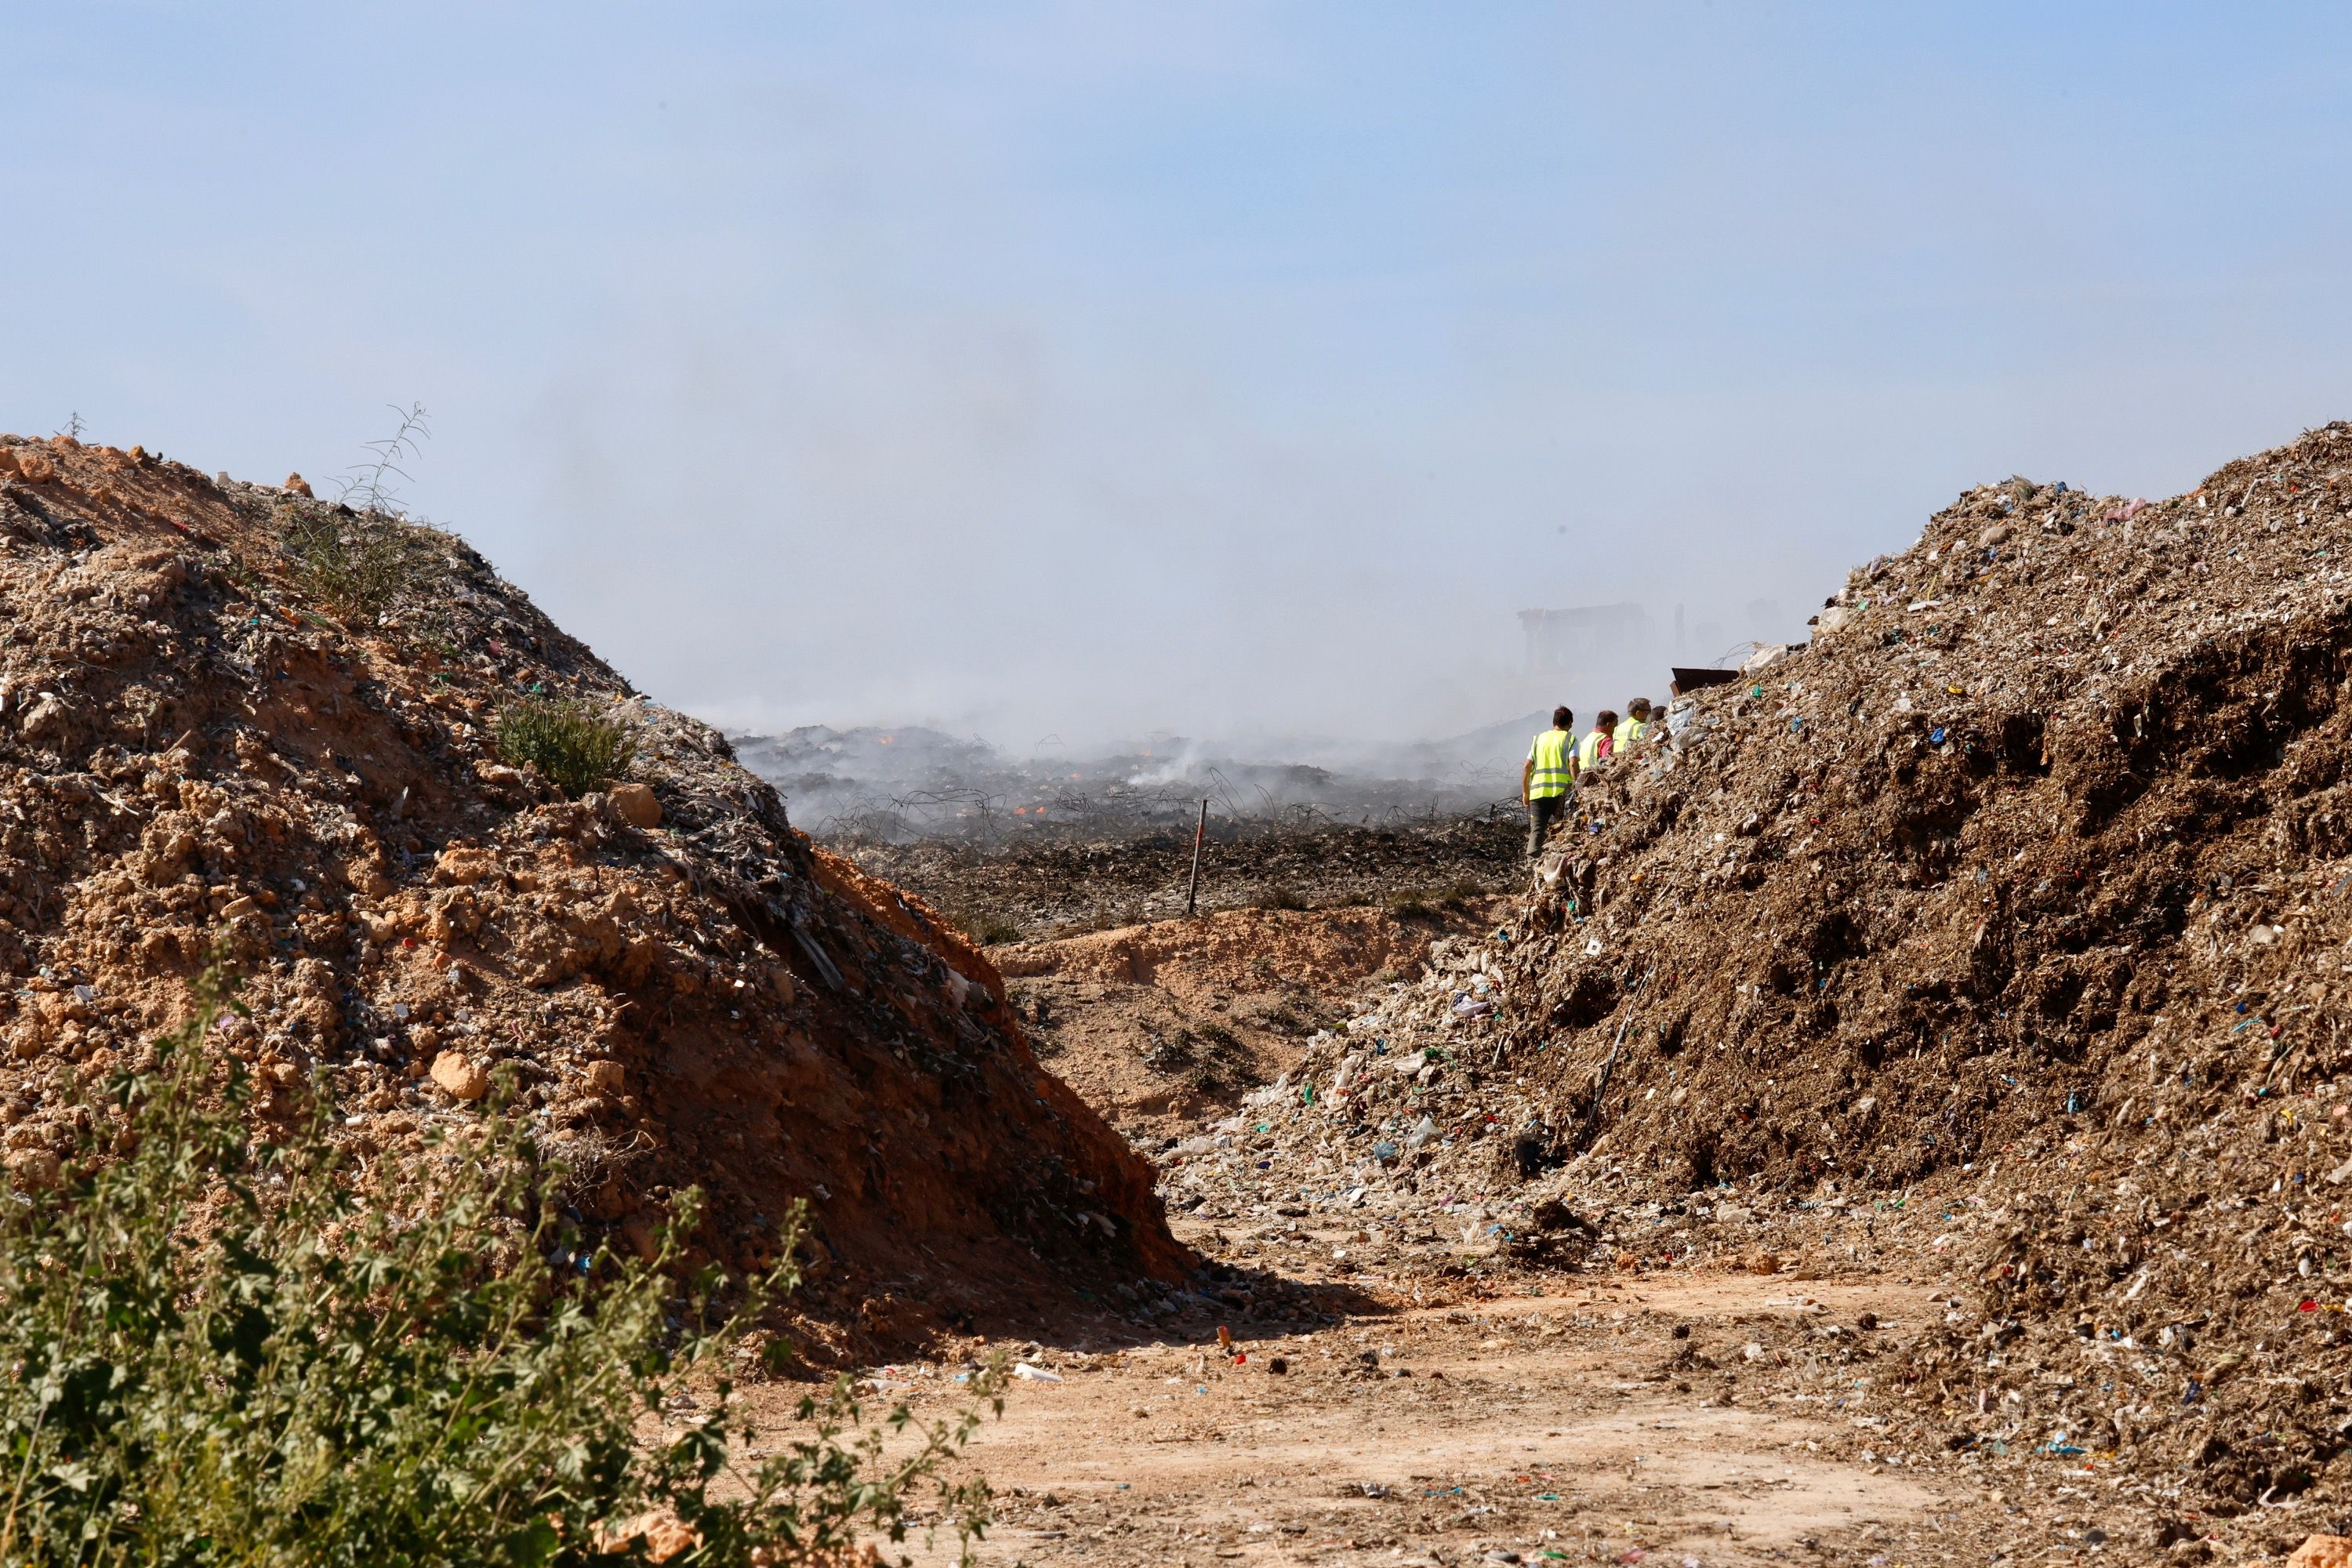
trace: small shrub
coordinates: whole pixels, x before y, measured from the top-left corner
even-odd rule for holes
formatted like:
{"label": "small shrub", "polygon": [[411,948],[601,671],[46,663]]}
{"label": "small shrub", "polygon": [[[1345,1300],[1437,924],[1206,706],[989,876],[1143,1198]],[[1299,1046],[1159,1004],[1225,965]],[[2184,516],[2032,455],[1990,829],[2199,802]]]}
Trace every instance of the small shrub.
{"label": "small shrub", "polygon": [[584,701],[529,697],[504,710],[499,721],[495,735],[499,754],[510,764],[533,768],[569,796],[575,798],[617,780],[634,758],[635,743],[625,723],[597,716]]}
{"label": "small shrub", "polygon": [[1443,919],[1442,900],[1433,897],[1429,889],[1414,888],[1391,890],[1384,895],[1381,901],[1391,914],[1400,921],[1434,921]]}
{"label": "small shrub", "polygon": [[1299,910],[1308,907],[1306,900],[1294,890],[1286,886],[1276,886],[1265,892],[1255,900],[1255,907],[1262,910]]}
{"label": "small shrub", "polygon": [[[61,1173],[0,1204],[0,1562],[15,1564],[615,1564],[668,1558],[725,1567],[846,1556],[861,1536],[905,1540],[908,1500],[929,1483],[943,1518],[967,1542],[985,1525],[985,1483],[948,1484],[940,1471],[975,1430],[981,1405],[1001,1407],[1002,1362],[973,1378],[973,1406],[959,1419],[918,1426],[903,1405],[866,1424],[846,1376],[799,1401],[797,1425],[756,1434],[724,1376],[750,1350],[753,1324],[795,1283],[799,1215],[784,1228],[784,1261],[765,1276],[731,1284],[708,1270],[682,1288],[673,1277],[698,1200],[686,1197],[651,1262],[588,1244],[561,1219],[561,1171],[541,1160],[526,1124],[497,1110],[455,1137],[400,1215],[363,1205],[352,1161],[327,1141],[323,1082],[305,1133],[281,1144],[250,1142],[241,1068],[206,1054],[207,1029],[228,990],[208,975],[194,1019],[158,1047],[152,1069],[109,1085]],[[651,1436],[665,1400],[690,1378],[703,1400],[696,1419]]]}
{"label": "small shrub", "polygon": [[1230,1027],[1216,1022],[1202,1022],[1195,1032],[1199,1039],[1223,1054],[1239,1053],[1242,1048],[1241,1042]]}
{"label": "small shrub", "polygon": [[1310,1035],[1315,1026],[1289,1002],[1282,1001],[1260,1010],[1256,1020],[1262,1026],[1283,1033]]}
{"label": "small shrub", "polygon": [[965,904],[942,909],[941,913],[971,941],[982,947],[1020,941],[1024,934],[1021,927],[1007,916],[986,907]]}
{"label": "small shrub", "polygon": [[282,539],[300,585],[328,607],[350,620],[373,626],[402,602],[422,600],[436,574],[437,559],[421,528],[381,511],[356,512],[322,504],[294,502],[282,509]]}
{"label": "small shrub", "polygon": [[1450,913],[1466,912],[1487,894],[1486,889],[1468,879],[1459,879],[1437,887],[1421,887],[1394,889],[1384,895],[1381,901],[1391,913],[1402,921],[1439,921]]}

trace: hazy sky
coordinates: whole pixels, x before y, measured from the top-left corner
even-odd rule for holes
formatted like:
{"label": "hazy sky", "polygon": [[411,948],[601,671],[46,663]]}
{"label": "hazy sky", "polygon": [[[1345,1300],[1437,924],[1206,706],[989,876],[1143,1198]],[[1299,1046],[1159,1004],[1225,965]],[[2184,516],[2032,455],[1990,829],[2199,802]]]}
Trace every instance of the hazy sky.
{"label": "hazy sky", "polygon": [[1146,732],[1442,735],[1527,709],[1516,610],[1626,599],[1748,636],[1747,603],[1776,599],[1785,636],[1858,559],[1903,543],[1964,485],[2015,472],[2150,496],[2184,487],[2227,458],[2352,411],[2352,12],[2325,5],[64,5],[10,9],[0,428],[47,434],[78,410],[95,437],[255,478],[332,477],[412,399],[435,415],[411,494],[655,696],[732,726],[933,719],[1009,743]]}

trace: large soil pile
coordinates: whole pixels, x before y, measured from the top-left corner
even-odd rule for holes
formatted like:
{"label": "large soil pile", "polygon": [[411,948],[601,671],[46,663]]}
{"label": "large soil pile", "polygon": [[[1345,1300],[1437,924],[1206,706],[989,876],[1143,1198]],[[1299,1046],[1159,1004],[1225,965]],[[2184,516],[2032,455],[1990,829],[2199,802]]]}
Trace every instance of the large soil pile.
{"label": "large soil pile", "polygon": [[[226,1037],[272,1087],[264,1114],[295,1116],[315,1091],[331,1096],[337,1133],[394,1171],[436,1124],[471,1117],[486,1070],[512,1067],[523,1106],[579,1172],[577,1206],[591,1228],[638,1240],[671,1190],[698,1183],[713,1195],[700,1240],[713,1257],[756,1259],[793,1196],[813,1201],[820,1300],[882,1332],[920,1331],[934,1305],[980,1315],[1088,1281],[1182,1273],[1145,1164],[1034,1059],[987,961],[914,900],[813,848],[713,730],[646,701],[449,535],[199,473],[142,452],[0,438],[0,964],[16,978],[0,998],[0,1125],[19,1181],[47,1180],[68,1141],[59,1075],[100,1076],[181,1016],[189,973],[225,945],[253,1009]],[[499,760],[492,735],[500,713],[530,693],[580,699],[628,722],[639,746],[630,788],[573,800]]]}
{"label": "large soil pile", "polygon": [[[1980,1304],[1914,1349],[1910,1407],[1952,1425],[1955,1445],[1983,1439],[2062,1458],[2115,1448],[2190,1470],[2210,1497],[2276,1502],[2342,1468],[2352,1376],[2344,1325],[2351,1102],[2337,1099],[2352,900],[2347,647],[2352,647],[2352,427],[2334,424],[2283,448],[2228,465],[2191,494],[2150,505],[2011,481],[1963,494],[1907,551],[1856,572],[1822,616],[1816,642],[1706,696],[1680,745],[1622,763],[1551,851],[1501,969],[1513,1059],[1578,1135],[1595,1126],[1584,1169],[1667,1198],[1731,1183],[1828,1205],[1930,1178],[1940,1200],[1910,1205],[1911,1242]],[[1597,1122],[1581,1121],[1620,1037]]]}

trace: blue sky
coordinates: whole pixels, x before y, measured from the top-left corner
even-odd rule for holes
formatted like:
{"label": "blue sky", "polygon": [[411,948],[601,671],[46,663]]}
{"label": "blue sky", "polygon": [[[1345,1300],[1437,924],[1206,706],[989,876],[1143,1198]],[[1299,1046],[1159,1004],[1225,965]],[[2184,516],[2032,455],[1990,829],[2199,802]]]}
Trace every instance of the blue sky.
{"label": "blue sky", "polygon": [[[412,399],[436,416],[409,500],[457,530],[654,695],[734,726],[932,720],[1023,747],[1038,735],[1443,735],[1549,701],[1518,674],[1517,609],[1631,599],[1735,638],[1793,633],[1851,563],[1903,543],[1964,485],[2016,472],[2150,496],[2186,487],[2229,458],[2351,412],[2352,16],[2324,7],[1709,5],[1438,7],[1360,4],[1189,7],[76,5],[12,16],[0,427],[46,434],[78,410],[93,436],[253,478],[332,477]],[[1638,676],[1607,671],[1564,695],[1589,706]]]}

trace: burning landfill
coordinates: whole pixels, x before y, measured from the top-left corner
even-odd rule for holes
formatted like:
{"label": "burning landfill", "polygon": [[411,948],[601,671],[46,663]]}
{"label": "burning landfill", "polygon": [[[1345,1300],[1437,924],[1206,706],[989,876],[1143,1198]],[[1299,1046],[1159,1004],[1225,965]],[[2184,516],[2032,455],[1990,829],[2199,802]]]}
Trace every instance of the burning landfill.
{"label": "burning landfill", "polygon": [[1163,739],[1160,748],[1096,758],[1013,763],[989,747],[922,729],[835,731],[811,726],[782,737],[734,736],[740,757],[791,799],[796,820],[859,868],[919,894],[989,943],[1166,919],[1187,912],[1197,829],[1202,908],[1370,905],[1411,892],[1458,895],[1513,887],[1521,869],[1524,827],[1508,795],[1530,720],[1422,747],[1391,747],[1332,758],[1333,766],[1209,760],[1189,742]]}
{"label": "burning landfill", "polygon": [[[625,1242],[676,1187],[709,1185],[708,1255],[746,1258],[793,1195],[816,1201],[812,1335],[851,1358],[897,1340],[962,1355],[988,1321],[1072,1322],[1144,1360],[1184,1340],[1181,1385],[1206,1400],[1208,1338],[1311,1336],[1339,1321],[1540,1293],[1786,1279],[1784,1310],[1721,1341],[1664,1323],[1650,1385],[1816,1422],[1804,1447],[1848,1463],[1992,1487],[2001,1550],[2103,1544],[2086,1509],[2140,1517],[2166,1554],[2274,1546],[2263,1520],[2324,1525],[2352,1508],[2352,1107],[2340,1035],[2352,939],[2352,426],[2332,425],[2156,503],[2013,480],[1966,492],[1909,549],[1853,572],[1803,646],[1765,650],[1587,784],[1517,897],[1495,900],[1509,824],[1356,824],[1370,871],[1307,899],[1083,937],[1089,874],[1111,920],[1174,915],[1184,835],[1150,810],[1125,861],[1079,830],[995,861],[853,832],[836,857],[786,826],[779,796],[705,726],[645,700],[447,535],[398,524],[394,587],[367,616],[325,615],[308,584],[384,542],[302,490],[219,482],[150,455],[55,442],[0,445],[0,761],[14,771],[0,850],[7,1052],[0,1095],[12,1180],[39,1187],[71,1144],[64,1085],[137,1059],[218,942],[249,975],[253,1018],[228,1032],[283,1115],[320,1093],[388,1184],[433,1128],[464,1123],[499,1063],[579,1168],[582,1222]],[[575,800],[499,759],[494,721],[524,695],[575,699],[629,725],[639,751],[626,781]],[[1170,1045],[1220,1040],[1262,982],[1248,1071],[1220,1073]],[[1008,916],[991,958],[940,914],[988,878]],[[1909,1305],[1831,1322],[1817,1297],[1892,1279]],[[1135,994],[1198,963],[1180,1010],[1136,1011]],[[1087,1032],[1071,1016],[1118,1006],[1132,1026]],[[1088,1097],[1039,1067],[1032,1030]],[[1421,887],[1457,881],[1425,924]]]}

